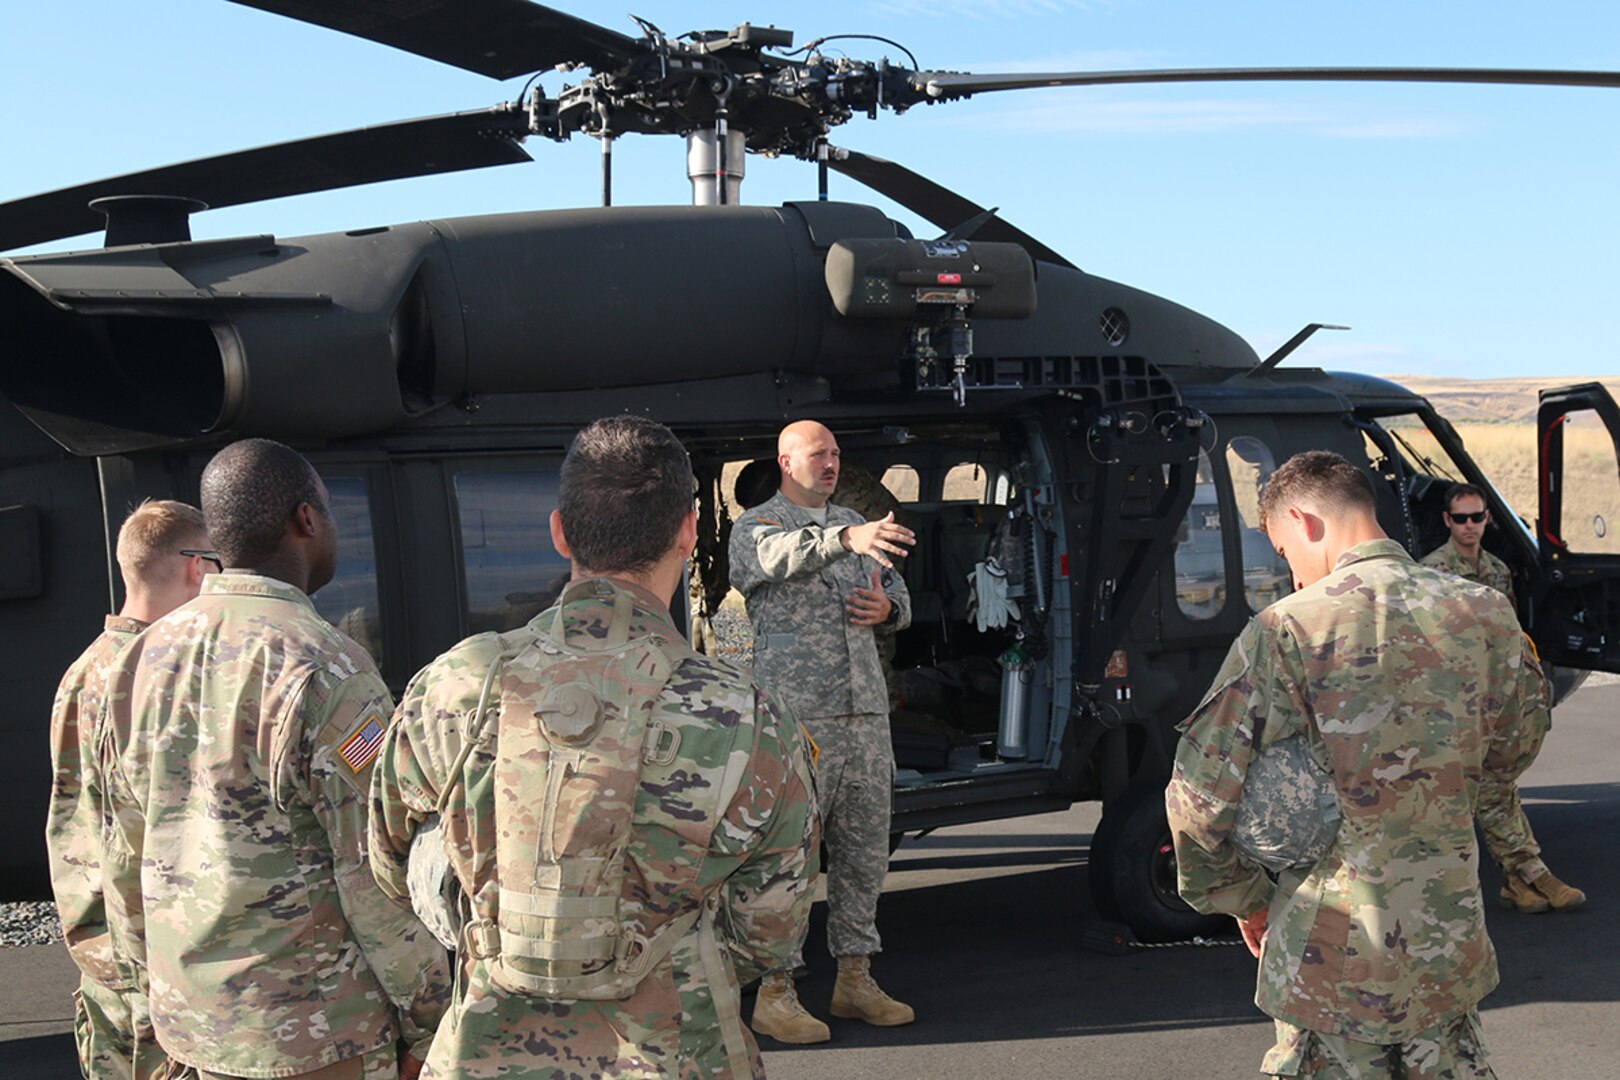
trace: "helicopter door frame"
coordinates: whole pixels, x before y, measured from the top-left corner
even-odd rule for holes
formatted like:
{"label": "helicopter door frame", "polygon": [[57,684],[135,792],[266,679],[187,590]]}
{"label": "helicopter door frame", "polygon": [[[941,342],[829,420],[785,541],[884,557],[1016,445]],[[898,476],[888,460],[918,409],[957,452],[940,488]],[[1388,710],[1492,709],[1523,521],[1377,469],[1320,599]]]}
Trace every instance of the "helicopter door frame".
{"label": "helicopter door frame", "polygon": [[[1601,420],[1616,458],[1620,462],[1620,409],[1604,386],[1594,382],[1540,390],[1537,417],[1537,445],[1539,513],[1536,534],[1539,577],[1529,610],[1531,635],[1545,661],[1576,668],[1620,673],[1620,637],[1609,629],[1620,625],[1620,543],[1611,551],[1582,551],[1571,548],[1564,518],[1566,487],[1565,455],[1567,423],[1573,414],[1589,410]],[[1594,515],[1594,531],[1601,540],[1608,532],[1602,515]],[[1616,526],[1620,526],[1620,505],[1614,506]]]}

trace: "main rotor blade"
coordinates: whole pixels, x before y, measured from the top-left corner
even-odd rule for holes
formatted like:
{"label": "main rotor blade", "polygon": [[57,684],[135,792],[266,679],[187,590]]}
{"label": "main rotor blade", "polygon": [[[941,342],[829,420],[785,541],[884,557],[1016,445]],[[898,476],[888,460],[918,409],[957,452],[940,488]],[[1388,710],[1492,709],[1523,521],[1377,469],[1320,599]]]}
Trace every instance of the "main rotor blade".
{"label": "main rotor blade", "polygon": [[1172,69],[1126,71],[993,74],[918,72],[911,78],[914,89],[932,98],[952,98],[989,91],[1071,86],[1158,83],[1281,81],[1361,82],[1406,82],[1567,86],[1576,87],[1620,87],[1620,72],[1521,69],[1360,67],[1293,67],[1289,68]]}
{"label": "main rotor blade", "polygon": [[236,3],[354,35],[496,79],[504,79],[555,67],[558,63],[577,62],[599,69],[610,68],[645,51],[645,46],[636,39],[528,0],[231,0]]}
{"label": "main rotor blade", "polygon": [[[838,150],[847,157],[830,156],[828,166],[898,203],[944,230],[949,230],[984,212],[984,207],[897,163],[855,151]],[[973,233],[973,238],[989,241],[1018,243],[1035,259],[1077,269],[1069,260],[1001,218],[994,216]]]}
{"label": "main rotor blade", "polygon": [[0,204],[0,251],[99,230],[105,225],[103,216],[87,207],[90,200],[108,195],[161,194],[197,198],[216,208],[388,180],[415,177],[533,160],[518,142],[528,130],[523,112],[505,106],[393,123],[237,152],[120,176]]}

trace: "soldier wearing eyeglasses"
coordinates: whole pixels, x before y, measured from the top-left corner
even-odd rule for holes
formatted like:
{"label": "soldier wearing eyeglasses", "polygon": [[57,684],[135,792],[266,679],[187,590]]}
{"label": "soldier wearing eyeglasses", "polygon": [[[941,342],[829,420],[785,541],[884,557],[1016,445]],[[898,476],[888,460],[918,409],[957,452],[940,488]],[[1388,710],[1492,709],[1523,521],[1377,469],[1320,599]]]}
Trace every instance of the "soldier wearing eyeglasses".
{"label": "soldier wearing eyeglasses", "polygon": [[[1504,882],[1499,897],[1502,905],[1528,914],[1570,910],[1584,903],[1586,894],[1555,877],[1541,858],[1541,850],[1528,821],[1514,783],[1486,791],[1475,812],[1490,855],[1502,867]],[[1503,561],[1484,549],[1481,542],[1491,516],[1482,490],[1474,485],[1459,483],[1448,489],[1443,517],[1451,538],[1422,559],[1423,564],[1493,588],[1515,601],[1510,570]],[[1535,760],[1550,725],[1550,712],[1536,709],[1522,720],[1521,745],[1526,767]]]}
{"label": "soldier wearing eyeglasses", "polygon": [[166,1071],[168,1061],[155,1039],[144,996],[136,987],[109,934],[102,888],[101,805],[97,794],[95,725],[105,673],[120,650],[159,618],[195,597],[214,566],[202,512],[182,502],[162,500],[142,502],[121,525],[114,551],[127,594],[118,615],[106,615],[103,632],[65,673],[55,698],[51,724],[53,779],[46,834],[54,895],[70,954],[82,973],[75,1001],[75,1028],[82,1073],[86,1076],[122,1076],[142,1080]]}

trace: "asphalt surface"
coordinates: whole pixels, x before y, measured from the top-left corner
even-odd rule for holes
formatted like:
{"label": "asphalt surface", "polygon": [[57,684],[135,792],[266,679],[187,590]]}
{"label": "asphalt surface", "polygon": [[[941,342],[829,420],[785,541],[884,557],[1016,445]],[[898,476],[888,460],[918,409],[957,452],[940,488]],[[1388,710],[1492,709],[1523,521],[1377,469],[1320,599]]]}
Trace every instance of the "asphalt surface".
{"label": "asphalt surface", "polygon": [[[1270,1041],[1270,1023],[1252,1005],[1254,962],[1240,946],[1141,949],[1120,957],[1089,951],[1082,938],[1093,912],[1086,881],[1087,845],[1098,816],[1095,804],[1060,813],[948,830],[904,843],[896,854],[879,916],[886,947],[873,969],[890,992],[914,1005],[921,1019],[907,1028],[880,1029],[833,1019],[831,1044],[791,1048],[763,1039],[772,1080],[1048,1076],[1251,1080]],[[1521,785],[1546,860],[1562,878],[1588,891],[1589,903],[1575,913],[1526,916],[1490,906],[1489,929],[1499,951],[1504,982],[1483,1004],[1486,1033],[1500,1080],[1620,1077],[1620,929],[1609,916],[1620,896],[1620,864],[1612,857],[1620,830],[1620,685],[1585,688],[1557,710],[1548,745]],[[75,1076],[70,1023],[74,970],[61,946],[0,949],[0,1075],[15,1080]],[[822,953],[824,909],[817,905],[802,992],[806,1004],[824,1017],[834,978],[834,963]],[[1492,866],[1484,876],[1487,899],[1494,899],[1500,880]]]}

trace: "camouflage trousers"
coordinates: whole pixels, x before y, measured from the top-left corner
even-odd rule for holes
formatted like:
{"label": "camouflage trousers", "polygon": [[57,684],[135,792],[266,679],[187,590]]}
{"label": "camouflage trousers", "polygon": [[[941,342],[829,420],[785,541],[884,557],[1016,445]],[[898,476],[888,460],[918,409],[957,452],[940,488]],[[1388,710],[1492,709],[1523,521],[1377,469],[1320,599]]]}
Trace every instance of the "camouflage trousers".
{"label": "camouflage trousers", "polygon": [[[399,1073],[399,1055],[395,1044],[391,1043],[359,1056],[343,1060],[310,1072],[296,1074],[284,1080],[397,1080]],[[174,1075],[173,1080],[238,1080],[234,1077],[198,1069],[190,1069]]]}
{"label": "camouflage trousers", "polygon": [[82,1076],[95,1080],[111,1077],[152,1080],[166,1076],[169,1064],[167,1057],[156,1041],[143,996],[135,992],[110,989],[88,978],[82,978],[80,988],[75,994],[74,1032]]}
{"label": "camouflage trousers", "polygon": [[[819,749],[815,774],[816,801],[822,822],[822,835],[827,854],[825,869],[828,910],[828,948],[834,956],[874,955],[882,949],[876,925],[876,909],[888,867],[894,760],[887,715],[869,713],[838,717],[825,717],[803,721]],[[787,970],[802,966],[805,933],[802,929]]]}
{"label": "camouflage trousers", "polygon": [[[1540,850],[1524,810],[1515,784],[1500,786],[1485,785],[1481,787],[1475,809],[1477,821],[1488,852],[1507,874],[1516,874],[1526,882],[1546,872],[1547,867],[1540,857]],[[1550,721],[1549,713],[1542,713],[1543,720],[1536,724],[1536,730],[1524,732],[1519,759],[1515,764],[1521,771],[1533,763],[1545,739]]]}
{"label": "camouflage trousers", "polygon": [[1272,1077],[1309,1077],[1318,1080],[1496,1080],[1489,1062],[1477,1008],[1423,1031],[1403,1043],[1387,1045],[1357,1042],[1340,1036],[1320,1033],[1276,1020],[1277,1043],[1264,1059],[1260,1071]]}

